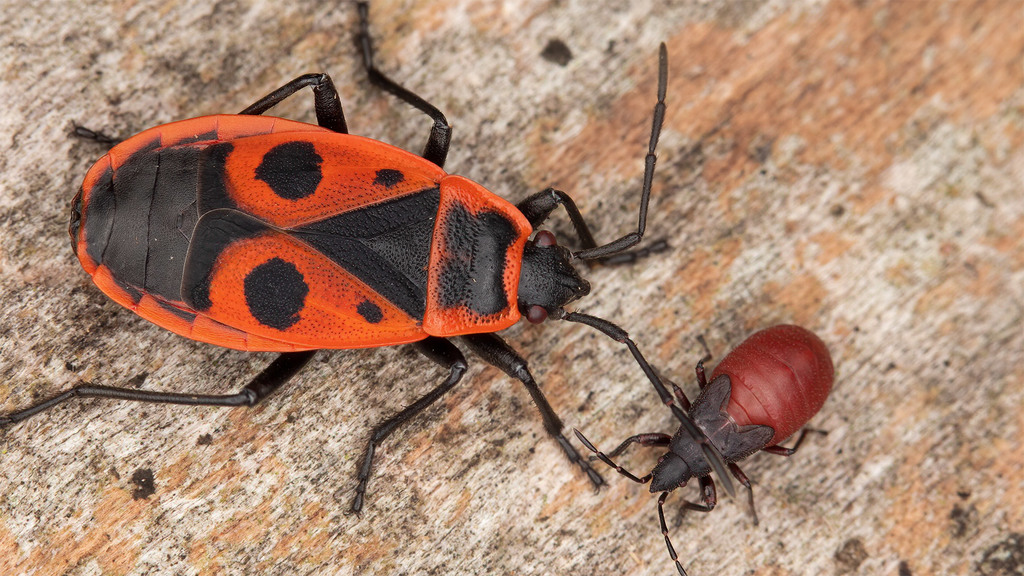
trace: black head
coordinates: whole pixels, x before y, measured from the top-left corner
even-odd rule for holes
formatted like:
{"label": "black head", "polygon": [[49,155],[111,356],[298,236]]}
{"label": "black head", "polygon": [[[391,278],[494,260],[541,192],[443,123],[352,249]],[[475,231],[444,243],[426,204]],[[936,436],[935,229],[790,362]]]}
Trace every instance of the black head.
{"label": "black head", "polygon": [[524,248],[518,293],[518,305],[521,312],[532,322],[537,323],[543,321],[549,313],[554,313],[565,305],[590,293],[590,284],[581,277],[572,264],[573,256],[569,250],[558,245],[550,232],[540,231]]}
{"label": "black head", "polygon": [[676,488],[686,485],[687,481],[694,476],[686,460],[672,452],[668,452],[660,458],[652,473],[650,488],[651,493],[672,491]]}
{"label": "black head", "polygon": [[[704,477],[711,474],[712,469],[699,442],[681,425],[669,443],[669,452],[662,456],[652,473],[650,492],[667,492],[686,485],[689,479],[695,477]],[[703,423],[694,421],[699,427]],[[700,440],[708,440],[706,436]]]}

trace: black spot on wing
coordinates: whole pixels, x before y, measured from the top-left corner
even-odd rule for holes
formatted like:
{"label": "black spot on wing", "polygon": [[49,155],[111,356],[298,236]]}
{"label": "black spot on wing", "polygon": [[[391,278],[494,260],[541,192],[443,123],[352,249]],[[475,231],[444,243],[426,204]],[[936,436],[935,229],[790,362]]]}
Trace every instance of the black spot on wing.
{"label": "black spot on wing", "polygon": [[382,310],[375,304],[367,300],[365,300],[357,306],[357,312],[368,322],[372,324],[379,323],[383,318]]}
{"label": "black spot on wing", "polygon": [[244,279],[244,291],[247,305],[253,317],[263,325],[280,330],[284,330],[296,323],[299,319],[299,313],[304,307],[309,288],[302,275],[292,263],[276,257],[256,267]]}
{"label": "black spot on wing", "polygon": [[389,189],[401,183],[405,179],[404,175],[401,171],[394,169],[382,169],[377,172],[373,184],[382,185],[387,189]]}
{"label": "black spot on wing", "polygon": [[322,178],[321,166],[323,159],[316,151],[313,143],[305,141],[293,141],[277,145],[265,154],[255,173],[256,178],[267,183],[275,194],[289,200],[297,200],[313,195]]}

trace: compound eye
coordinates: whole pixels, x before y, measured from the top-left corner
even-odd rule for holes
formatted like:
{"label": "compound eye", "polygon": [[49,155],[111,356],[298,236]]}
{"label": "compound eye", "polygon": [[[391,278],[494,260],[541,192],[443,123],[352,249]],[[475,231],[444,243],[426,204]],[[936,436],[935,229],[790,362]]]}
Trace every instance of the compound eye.
{"label": "compound eye", "polygon": [[534,239],[534,244],[537,246],[546,247],[555,246],[557,243],[554,234],[546,230],[540,230],[536,235]]}
{"label": "compound eye", "polygon": [[526,317],[529,322],[533,324],[539,324],[545,321],[548,317],[548,313],[542,306],[534,305],[528,309]]}

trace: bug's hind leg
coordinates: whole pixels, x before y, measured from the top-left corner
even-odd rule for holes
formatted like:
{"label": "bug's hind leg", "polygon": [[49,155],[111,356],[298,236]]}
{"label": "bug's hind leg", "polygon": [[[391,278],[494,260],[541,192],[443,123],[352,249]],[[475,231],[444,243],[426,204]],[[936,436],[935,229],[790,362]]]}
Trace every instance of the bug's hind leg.
{"label": "bug's hind leg", "polygon": [[312,88],[314,96],[314,106],[319,125],[339,133],[347,134],[348,130],[339,95],[330,76],[324,73],[313,73],[300,76],[289,82],[260,99],[240,112],[243,115],[260,115],[307,86]]}
{"label": "bug's hind leg", "polygon": [[598,488],[605,483],[600,474],[591,467],[588,461],[581,456],[562,433],[563,425],[529,371],[525,360],[501,338],[493,334],[473,334],[462,337],[472,349],[489,363],[499,368],[510,376],[519,380],[524,384],[541,413],[545,429],[558,443],[570,461],[578,465],[586,474],[593,485]]}
{"label": "bug's hind leg", "polygon": [[85,140],[90,140],[100,144],[105,144],[111,146],[118,144],[124,140],[123,138],[111,136],[104,133],[81,126],[73,122],[73,129],[70,135]]}
{"label": "bug's hind leg", "polygon": [[808,433],[814,433],[822,435],[827,435],[829,431],[812,428],[804,428],[800,433],[795,443],[792,448],[786,448],[779,445],[770,446],[763,448],[763,451],[772,454],[784,456],[791,456],[799,449]]}
{"label": "bug's hind leg", "polygon": [[449,374],[445,381],[402,411],[374,427],[366,447],[357,478],[357,485],[349,514],[360,514],[365,501],[365,495],[372,470],[373,460],[378,446],[399,427],[418,415],[451,389],[463,376],[467,368],[467,363],[462,353],[454,344],[443,338],[431,337],[414,344],[417,350],[438,364],[448,369]]}
{"label": "bug's hind leg", "polygon": [[299,371],[312,358],[316,350],[299,352],[283,353],[236,394],[218,395],[203,395],[139,390],[130,388],[82,384],[29,407],[0,417],[0,427],[19,422],[29,417],[52,408],[73,398],[98,398],[150,403],[161,403],[198,406],[253,406],[285,383]]}
{"label": "bug's hind leg", "polygon": [[387,77],[375,65],[373,59],[374,52],[371,38],[369,34],[369,8],[367,2],[358,2],[359,26],[357,41],[362,51],[364,63],[370,82],[430,116],[434,123],[422,156],[440,167],[444,167],[451,140],[451,127],[443,113],[437,108],[416,94]]}

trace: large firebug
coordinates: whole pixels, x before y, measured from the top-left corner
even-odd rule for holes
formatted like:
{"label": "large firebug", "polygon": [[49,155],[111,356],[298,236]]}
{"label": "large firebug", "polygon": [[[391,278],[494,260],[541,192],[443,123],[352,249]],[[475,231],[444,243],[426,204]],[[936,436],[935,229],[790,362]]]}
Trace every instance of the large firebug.
{"label": "large firebug", "polygon": [[[667,69],[666,47],[661,45],[658,95],[643,182],[637,230],[599,246],[571,197],[550,187],[513,205],[473,181],[443,171],[452,132],[446,117],[435,107],[383,74],[374,64],[366,3],[359,3],[359,41],[370,82],[427,114],[434,122],[422,157],[382,142],[349,134],[338,94],[328,74],[301,75],[235,115],[208,116],[158,126],[119,142],[89,170],[72,206],[69,230],[75,254],[98,287],[116,302],[160,326],[191,339],[239,350],[281,352],[280,356],[235,395],[196,395],[82,384],[35,405],[0,417],[0,426],[16,422],[77,396],[192,405],[252,406],[285,383],[307,363],[318,349],[345,349],[410,344],[450,372],[445,380],[422,398],[374,428],[363,457],[351,511],[361,511],[376,448],[396,429],[448,392],[462,378],[468,363],[451,339],[457,337],[481,357],[523,383],[541,412],[545,428],[596,487],[604,481],[562,434],[562,424],[529,371],[525,360],[496,334],[524,317],[535,324],[549,317],[587,324],[626,344],[664,401],[673,399],[624,330],[607,321],[563,308],[591,291],[575,265],[629,252],[643,237],[655,163],[654,152],[664,116]],[[312,87],[318,126],[261,115],[304,87]],[[551,232],[536,229],[559,205],[566,209],[581,247],[573,252],[557,244]],[[673,406],[683,425],[697,433],[687,418]],[[707,456],[722,470],[719,456],[710,449]]]}

